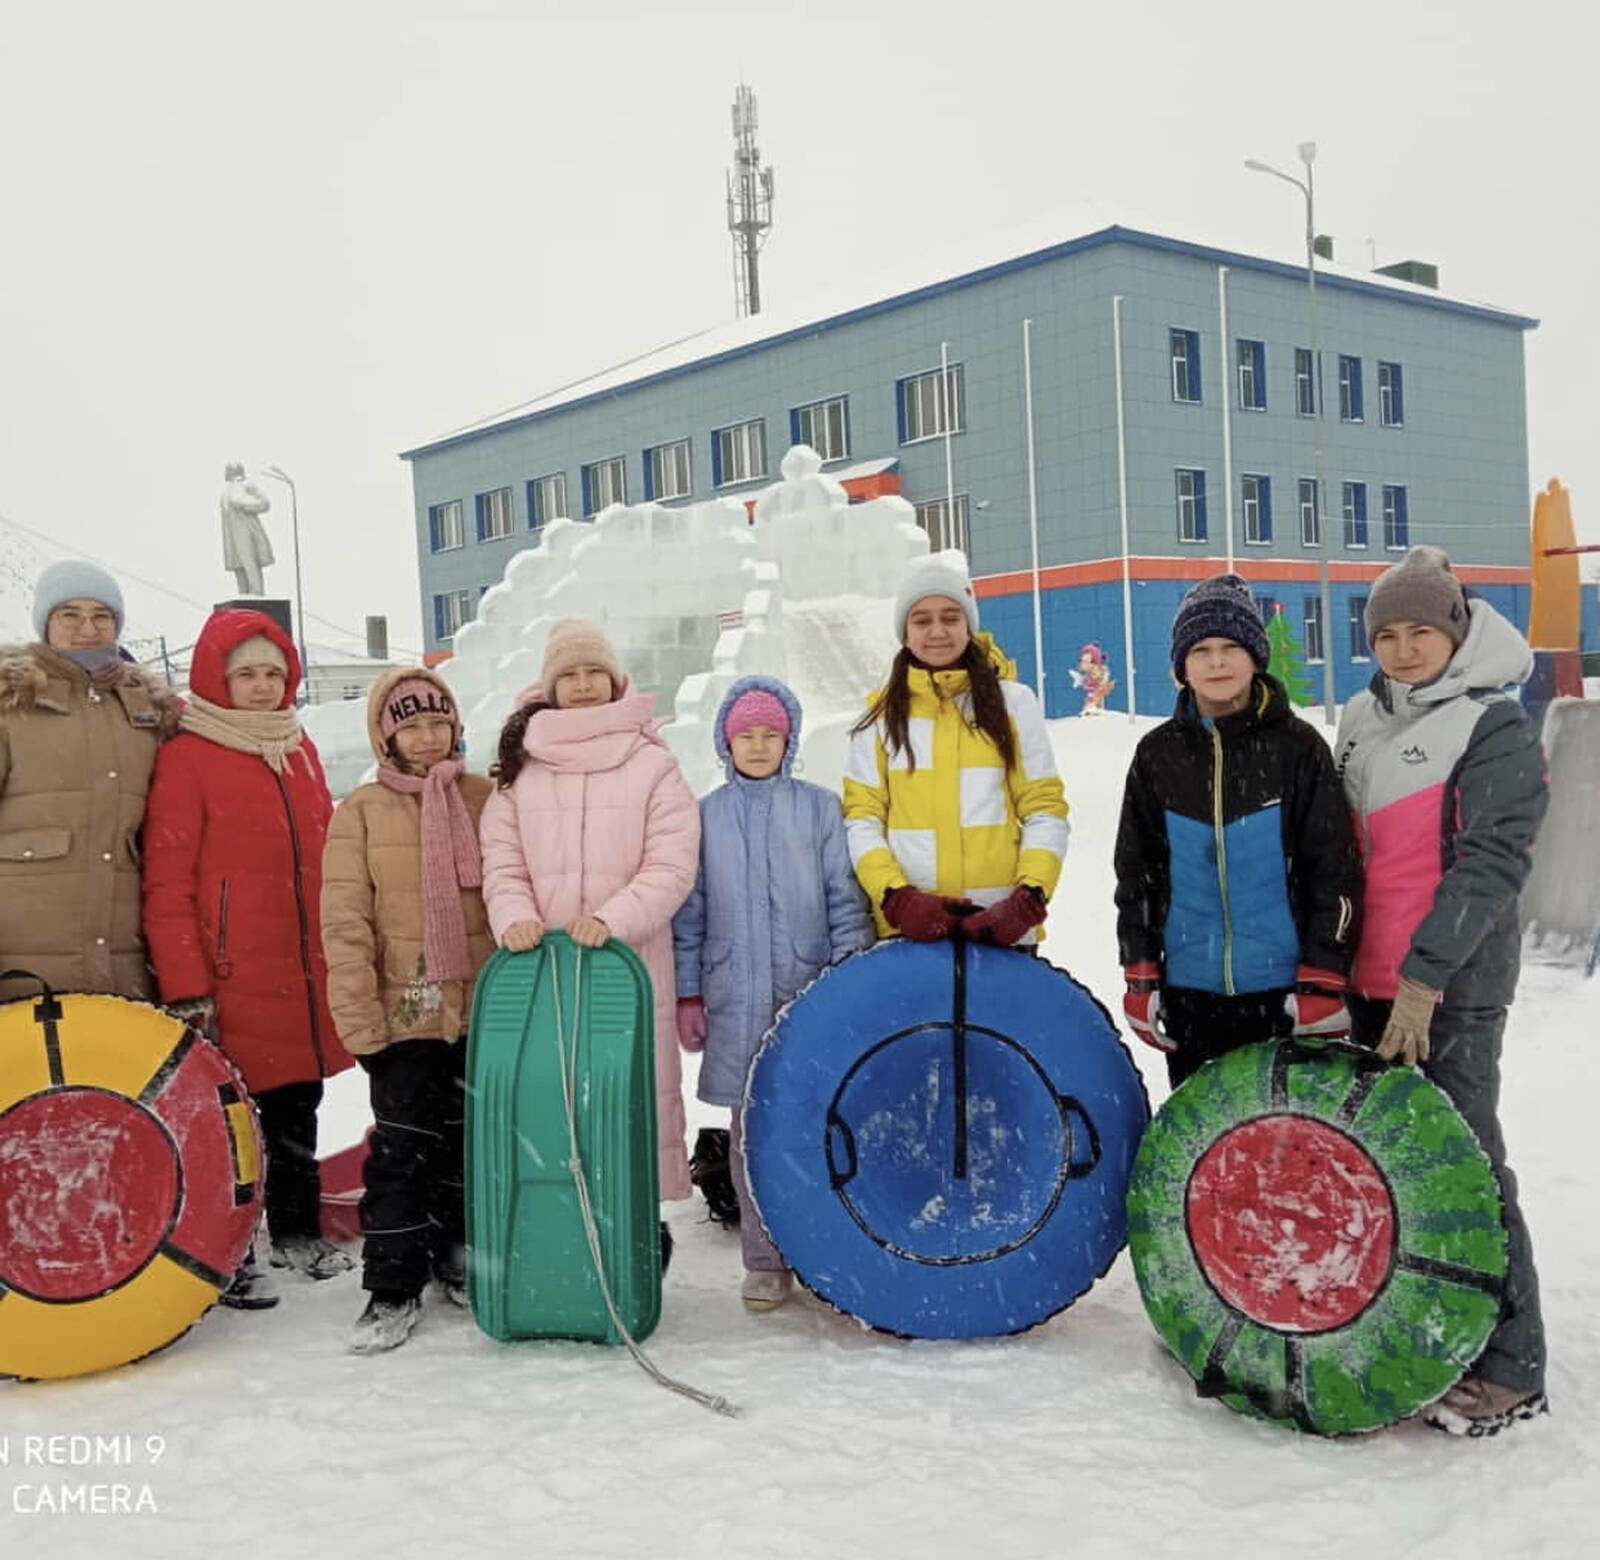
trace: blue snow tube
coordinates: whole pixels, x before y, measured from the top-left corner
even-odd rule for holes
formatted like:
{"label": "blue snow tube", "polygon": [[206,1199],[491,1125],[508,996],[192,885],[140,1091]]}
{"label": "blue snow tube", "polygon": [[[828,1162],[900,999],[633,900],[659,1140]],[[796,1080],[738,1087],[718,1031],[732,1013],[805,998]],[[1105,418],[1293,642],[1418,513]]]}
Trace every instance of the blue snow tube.
{"label": "blue snow tube", "polygon": [[1150,1112],[1142,1080],[1103,1006],[1081,985],[1048,963],[1017,952],[955,941],[926,945],[896,939],[827,971],[782,1014],[755,1057],[747,1086],[744,1149],[752,1194],[766,1231],[803,1283],[832,1304],[882,1330],[916,1338],[1010,1334],[1034,1326],[1069,1305],[1106,1271],[1126,1240],[1125,1204],[1131,1165]]}

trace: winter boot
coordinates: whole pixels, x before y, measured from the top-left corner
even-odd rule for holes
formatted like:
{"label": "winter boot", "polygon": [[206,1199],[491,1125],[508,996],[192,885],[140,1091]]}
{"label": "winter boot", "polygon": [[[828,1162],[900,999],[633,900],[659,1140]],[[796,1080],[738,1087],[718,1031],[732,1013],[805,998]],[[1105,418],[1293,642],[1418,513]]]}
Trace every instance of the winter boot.
{"label": "winter boot", "polygon": [[317,1280],[326,1280],[355,1268],[355,1258],[319,1236],[298,1235],[274,1241],[271,1262],[272,1266],[294,1270]]}
{"label": "winter boot", "polygon": [[464,1247],[455,1247],[446,1254],[436,1257],[433,1264],[433,1276],[445,1298],[455,1305],[466,1308],[470,1305]]}
{"label": "winter boot", "polygon": [[769,1311],[782,1305],[789,1298],[793,1283],[792,1273],[786,1269],[750,1271],[746,1273],[741,1288],[741,1298],[746,1309],[756,1312]]}
{"label": "winter boot", "polygon": [[674,1239],[671,1231],[666,1221],[661,1221],[659,1231],[661,1258],[661,1271],[664,1278],[669,1267],[674,1248]]}
{"label": "winter boot", "polygon": [[402,1345],[415,1329],[421,1317],[422,1306],[420,1296],[397,1291],[372,1291],[366,1308],[353,1327],[349,1344],[349,1352],[360,1355],[370,1355],[389,1351]]}
{"label": "winter boot", "polygon": [[225,1307],[243,1310],[263,1310],[276,1306],[280,1299],[276,1285],[270,1275],[258,1268],[252,1250],[248,1252],[229,1283],[219,1295],[218,1303]]}
{"label": "winter boot", "polygon": [[691,1180],[700,1190],[706,1201],[711,1221],[728,1228],[738,1227],[740,1220],[740,1208],[734,1186],[730,1164],[730,1134],[728,1129],[705,1127],[699,1129],[690,1163]]}
{"label": "winter boot", "polygon": [[1508,1387],[1469,1374],[1422,1412],[1423,1422],[1448,1434],[1476,1438],[1492,1436],[1522,1420],[1529,1420],[1549,1411],[1545,1392]]}

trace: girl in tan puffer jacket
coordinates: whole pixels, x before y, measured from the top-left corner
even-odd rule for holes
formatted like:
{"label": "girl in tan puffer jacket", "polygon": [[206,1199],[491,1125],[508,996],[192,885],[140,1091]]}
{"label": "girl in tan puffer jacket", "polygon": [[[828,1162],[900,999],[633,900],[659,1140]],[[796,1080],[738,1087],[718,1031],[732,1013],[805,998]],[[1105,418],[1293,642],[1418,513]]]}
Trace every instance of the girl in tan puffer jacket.
{"label": "girl in tan puffer jacket", "polygon": [[364,1286],[371,1298],[350,1339],[353,1353],[377,1353],[403,1343],[420,1318],[422,1292],[431,1272],[450,1299],[465,1305],[463,1170],[464,1043],[474,978],[494,947],[483,905],[477,827],[492,782],[461,772],[459,716],[448,686],[431,671],[403,669],[380,678],[369,698],[369,735],[379,761],[378,778],[342,800],[331,822],[323,866],[322,924],[330,1006],[341,1039],[369,1076],[374,1118],[361,1205]]}

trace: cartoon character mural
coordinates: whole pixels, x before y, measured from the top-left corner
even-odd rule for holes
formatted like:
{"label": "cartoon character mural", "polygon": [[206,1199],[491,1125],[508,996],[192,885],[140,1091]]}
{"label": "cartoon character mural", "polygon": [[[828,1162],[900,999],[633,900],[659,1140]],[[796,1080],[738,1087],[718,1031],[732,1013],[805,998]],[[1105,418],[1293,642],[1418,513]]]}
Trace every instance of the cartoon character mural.
{"label": "cartoon character mural", "polygon": [[1074,686],[1083,690],[1084,702],[1080,713],[1084,715],[1097,715],[1103,713],[1106,698],[1115,686],[1108,667],[1103,646],[1097,641],[1090,641],[1081,647],[1077,667],[1070,673]]}

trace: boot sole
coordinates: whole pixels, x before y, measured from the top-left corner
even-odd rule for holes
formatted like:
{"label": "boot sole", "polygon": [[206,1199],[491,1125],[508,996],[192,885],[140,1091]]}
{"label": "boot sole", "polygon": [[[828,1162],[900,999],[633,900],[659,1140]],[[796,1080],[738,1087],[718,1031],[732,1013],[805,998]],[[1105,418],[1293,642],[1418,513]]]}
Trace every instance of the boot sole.
{"label": "boot sole", "polygon": [[1497,1415],[1477,1418],[1460,1413],[1436,1403],[1422,1413],[1423,1421],[1431,1428],[1458,1438],[1485,1438],[1493,1436],[1521,1421],[1529,1421],[1549,1411],[1547,1395],[1542,1392]]}
{"label": "boot sole", "polygon": [[274,1308],[280,1303],[281,1297],[276,1295],[268,1297],[247,1299],[220,1295],[216,1303],[225,1308],[243,1311],[259,1311]]}

